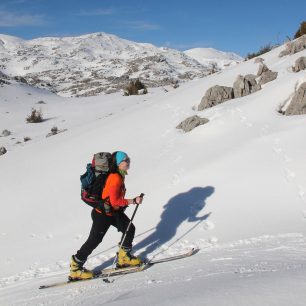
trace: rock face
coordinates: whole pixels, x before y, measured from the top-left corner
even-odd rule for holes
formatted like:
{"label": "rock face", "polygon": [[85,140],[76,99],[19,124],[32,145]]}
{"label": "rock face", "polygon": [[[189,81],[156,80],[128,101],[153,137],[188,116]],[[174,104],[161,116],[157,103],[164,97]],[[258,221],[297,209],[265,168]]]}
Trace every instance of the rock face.
{"label": "rock face", "polygon": [[290,54],[294,54],[303,50],[306,49],[306,35],[304,35],[299,38],[293,41],[286,44],[286,48],[279,54],[279,57],[282,57]]}
{"label": "rock face", "polygon": [[261,87],[257,82],[256,80],[257,76],[250,74],[245,76],[239,75],[234,83],[233,87],[234,93],[234,97],[237,98],[241,97],[246,96],[257,91],[261,89]]}
{"label": "rock face", "polygon": [[303,82],[292,99],[288,107],[285,112],[285,115],[297,115],[306,114],[306,82]]}
{"label": "rock face", "polygon": [[182,122],[175,128],[180,129],[182,129],[185,133],[188,132],[189,132],[195,128],[200,125],[206,124],[209,120],[205,118],[200,118],[200,117],[196,115],[191,117],[190,117],[186,119]]}
{"label": "rock face", "polygon": [[198,107],[199,112],[200,111],[210,107],[214,106],[223,102],[234,98],[234,92],[232,87],[228,87],[216,85],[207,90]]}
{"label": "rock face", "polygon": [[302,70],[306,69],[306,57],[302,57],[298,58],[295,62],[295,64],[292,70],[295,72],[298,72]]}

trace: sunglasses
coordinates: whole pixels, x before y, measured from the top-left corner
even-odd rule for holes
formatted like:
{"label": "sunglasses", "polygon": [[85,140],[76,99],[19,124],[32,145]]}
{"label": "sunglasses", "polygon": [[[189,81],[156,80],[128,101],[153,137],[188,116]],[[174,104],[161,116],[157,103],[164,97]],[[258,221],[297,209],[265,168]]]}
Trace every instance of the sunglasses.
{"label": "sunglasses", "polygon": [[130,158],[125,158],[123,161],[123,162],[130,163]]}

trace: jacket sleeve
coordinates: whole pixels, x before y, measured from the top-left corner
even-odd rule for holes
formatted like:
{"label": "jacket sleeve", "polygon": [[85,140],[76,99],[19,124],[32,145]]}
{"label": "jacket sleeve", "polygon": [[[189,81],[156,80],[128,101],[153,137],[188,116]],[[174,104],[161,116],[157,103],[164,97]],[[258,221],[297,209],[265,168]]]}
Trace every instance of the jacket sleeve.
{"label": "jacket sleeve", "polygon": [[122,189],[122,180],[118,177],[114,177],[110,185],[109,190],[109,196],[110,204],[114,207],[124,207],[128,205],[128,200],[124,198],[124,193]]}

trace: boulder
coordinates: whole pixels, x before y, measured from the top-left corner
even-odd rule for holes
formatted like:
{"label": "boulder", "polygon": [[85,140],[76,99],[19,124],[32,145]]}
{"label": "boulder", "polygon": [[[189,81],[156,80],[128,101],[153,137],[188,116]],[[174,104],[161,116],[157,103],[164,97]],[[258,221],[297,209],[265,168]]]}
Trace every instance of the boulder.
{"label": "boulder", "polygon": [[223,102],[234,98],[234,94],[233,89],[232,87],[228,87],[216,85],[207,90],[198,107],[199,112],[200,111],[205,109],[219,104]]}
{"label": "boulder", "polygon": [[7,152],[6,148],[4,147],[0,147],[0,156],[6,154]]}
{"label": "boulder", "polygon": [[234,97],[237,98],[245,96],[255,92],[261,89],[261,87],[257,82],[256,80],[257,76],[250,74],[245,76],[239,75],[234,83],[233,88],[234,86]]}
{"label": "boulder", "polygon": [[259,66],[258,73],[257,71],[257,76],[260,76],[265,72],[269,71],[269,69],[265,64],[261,63]]}
{"label": "boulder", "polygon": [[306,49],[306,34],[293,41],[286,44],[285,49],[279,55],[279,57],[282,57],[286,55],[293,54],[294,54],[303,50]]}
{"label": "boulder", "polygon": [[12,135],[10,134],[12,133],[8,130],[6,129],[2,131],[2,136],[5,137]]}
{"label": "boulder", "polygon": [[298,72],[302,70],[306,69],[306,57],[302,57],[298,58],[295,62],[295,64],[292,70],[295,72]]}
{"label": "boulder", "polygon": [[290,103],[285,112],[285,115],[297,115],[306,114],[306,82],[305,82],[303,83],[302,83],[293,97]]}
{"label": "boulder", "polygon": [[254,61],[254,63],[263,63],[264,61],[264,59],[259,57],[257,57]]}
{"label": "boulder", "polygon": [[205,118],[200,118],[199,116],[195,115],[193,116],[188,118],[181,122],[176,128],[178,129],[182,129],[185,133],[188,132],[189,132],[195,128],[200,125],[202,125],[208,122],[209,122],[209,120]]}
{"label": "boulder", "polygon": [[261,76],[258,83],[259,83],[260,86],[267,83],[272,81],[276,79],[278,75],[278,72],[274,72],[270,70],[269,70],[265,72],[261,75]]}

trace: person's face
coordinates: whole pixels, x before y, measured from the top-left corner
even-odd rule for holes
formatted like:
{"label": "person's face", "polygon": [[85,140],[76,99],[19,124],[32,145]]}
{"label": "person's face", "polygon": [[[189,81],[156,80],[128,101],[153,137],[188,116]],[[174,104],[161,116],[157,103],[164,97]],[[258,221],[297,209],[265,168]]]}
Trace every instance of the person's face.
{"label": "person's face", "polygon": [[120,170],[127,171],[130,167],[130,160],[128,157],[120,163],[118,167]]}

